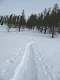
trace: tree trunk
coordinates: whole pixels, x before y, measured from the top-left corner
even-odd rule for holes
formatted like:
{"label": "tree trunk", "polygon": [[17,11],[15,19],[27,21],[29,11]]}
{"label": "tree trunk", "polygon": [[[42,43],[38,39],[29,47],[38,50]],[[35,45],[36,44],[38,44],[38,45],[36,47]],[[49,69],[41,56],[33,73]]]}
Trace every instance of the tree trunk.
{"label": "tree trunk", "polygon": [[40,28],[40,32],[42,33],[43,29],[44,28]]}
{"label": "tree trunk", "polygon": [[20,25],[19,27],[19,33],[20,31]]}
{"label": "tree trunk", "polygon": [[54,26],[52,26],[52,38],[54,38]]}
{"label": "tree trunk", "polygon": [[46,34],[46,32],[47,28],[44,29],[44,34]]}

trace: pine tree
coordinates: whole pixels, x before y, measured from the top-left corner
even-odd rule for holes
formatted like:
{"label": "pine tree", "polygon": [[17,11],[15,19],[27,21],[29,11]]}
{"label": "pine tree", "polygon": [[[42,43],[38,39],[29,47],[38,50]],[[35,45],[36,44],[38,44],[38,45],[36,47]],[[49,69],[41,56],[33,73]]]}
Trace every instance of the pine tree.
{"label": "pine tree", "polygon": [[22,16],[20,18],[20,22],[23,29],[24,29],[24,28],[26,24],[26,22],[24,10],[23,9]]}

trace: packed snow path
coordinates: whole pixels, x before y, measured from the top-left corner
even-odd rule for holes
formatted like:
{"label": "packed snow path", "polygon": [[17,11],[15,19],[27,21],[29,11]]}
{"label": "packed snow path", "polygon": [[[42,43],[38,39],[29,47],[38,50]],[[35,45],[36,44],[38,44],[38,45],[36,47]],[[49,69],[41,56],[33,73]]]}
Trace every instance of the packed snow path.
{"label": "packed snow path", "polygon": [[[31,68],[36,71],[33,71],[37,73],[33,75],[36,75],[37,80],[42,80],[40,79],[45,80],[45,79],[48,80],[46,79],[51,80],[60,80],[60,35],[59,35],[55,38],[52,39],[49,34],[40,34],[40,32],[34,31],[25,30],[25,31],[22,32],[22,30],[20,33],[17,31],[12,32],[14,31],[6,32],[8,31],[3,31],[1,32],[0,30],[0,80],[9,80],[14,79],[16,80],[17,78],[16,79],[14,78],[17,73],[18,75],[18,71],[20,74],[19,70],[20,72],[20,69],[18,69],[18,65],[24,64],[22,63],[23,59],[22,57],[26,54],[24,53],[28,54],[28,51],[30,53],[29,54],[34,53],[34,55],[32,55],[34,59],[31,60],[35,62],[33,62],[35,66],[34,68]],[[30,44],[31,40],[32,41],[36,43],[30,45],[33,46],[30,48],[28,48],[28,50],[25,48],[28,42]],[[29,71],[29,67],[28,69],[27,67],[28,70],[25,70],[23,66],[24,72]],[[32,51],[30,52],[29,51],[30,49]],[[26,50],[27,52],[27,53],[25,52]],[[36,54],[37,56],[37,57],[35,56]],[[29,59],[31,58],[29,57],[28,57]],[[26,63],[26,61],[23,62]],[[28,67],[27,64],[26,66]],[[26,75],[25,72],[24,74]],[[28,60],[27,62],[29,62]],[[46,77],[47,75],[47,79]],[[30,66],[30,63],[29,64]],[[32,66],[32,63],[31,64]]]}
{"label": "packed snow path", "polygon": [[47,66],[45,62],[44,64],[44,58],[40,52],[39,51],[37,45],[33,42],[32,42],[28,44],[25,49],[25,52],[20,64],[18,66],[15,71],[15,73],[13,77],[14,78],[10,80],[54,80],[54,78],[52,72],[51,73],[49,69],[48,68],[48,64]]}

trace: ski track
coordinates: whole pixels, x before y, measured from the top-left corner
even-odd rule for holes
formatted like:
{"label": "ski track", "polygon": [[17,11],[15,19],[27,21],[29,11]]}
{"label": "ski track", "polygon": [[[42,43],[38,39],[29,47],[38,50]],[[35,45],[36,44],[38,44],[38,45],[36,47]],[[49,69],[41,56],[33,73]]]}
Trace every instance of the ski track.
{"label": "ski track", "polygon": [[[60,80],[60,70],[59,72],[60,66],[59,67],[60,63],[59,65],[60,58],[59,60],[60,48],[60,38],[56,38],[52,39],[48,37],[50,35],[46,35],[31,31],[29,33],[28,29],[27,32],[25,31],[18,33],[18,31],[16,32],[12,32],[10,31],[7,35],[7,31],[6,33],[5,28],[4,30],[2,29],[1,28],[0,37],[1,37],[0,40],[0,44],[1,44],[0,48],[1,56],[3,55],[3,56],[0,60],[1,60],[0,63],[1,63],[0,66],[0,80]],[[49,61],[48,62],[51,62],[48,64],[47,62],[47,60],[50,60],[47,58],[50,58],[51,61]],[[6,56],[8,56],[10,57],[6,58]],[[4,57],[5,59],[3,60],[2,58]],[[16,52],[15,50],[16,48],[17,50]],[[6,55],[5,57],[4,52]],[[54,63],[55,61],[56,63],[56,64]],[[11,53],[12,55],[9,54]],[[3,30],[3,32],[1,31]],[[56,50],[56,54],[55,52]],[[22,48],[19,48],[20,47]],[[13,49],[14,48],[14,51]]]}
{"label": "ski track", "polygon": [[[29,42],[31,43],[28,43],[25,49],[25,52],[21,62],[18,66],[15,71],[15,73],[12,79],[10,80],[54,80],[54,77],[51,71],[50,72],[51,68],[50,70],[49,67],[46,63],[43,58],[43,55],[38,51],[40,50],[36,49],[36,47],[34,46],[36,46],[34,42]],[[37,46],[37,48],[38,48],[38,47]],[[20,76],[19,77],[19,75],[20,75]]]}

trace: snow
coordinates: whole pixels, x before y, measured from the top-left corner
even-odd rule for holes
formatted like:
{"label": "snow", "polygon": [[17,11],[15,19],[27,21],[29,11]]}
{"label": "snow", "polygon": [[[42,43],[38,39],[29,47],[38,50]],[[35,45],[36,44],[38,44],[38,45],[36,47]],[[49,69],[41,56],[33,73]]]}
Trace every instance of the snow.
{"label": "snow", "polygon": [[19,32],[11,29],[10,32],[7,32],[6,27],[4,30],[4,28],[2,29],[1,27],[0,32],[0,80],[60,80],[60,35],[57,37],[52,39],[49,34],[41,34],[41,33],[37,31],[33,31],[26,29],[22,32],[23,31]]}
{"label": "snow", "polygon": [[[44,80],[53,80],[53,76],[52,73],[47,70],[48,66],[47,66],[43,63],[42,56],[39,51],[39,49],[36,49],[36,45],[33,44],[35,43],[30,42],[25,49],[25,52],[23,58],[21,62],[18,66],[15,72],[15,74],[12,80],[41,80],[39,79]],[[40,75],[39,76],[39,74],[40,74]]]}

